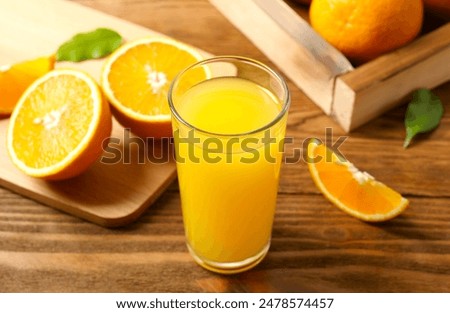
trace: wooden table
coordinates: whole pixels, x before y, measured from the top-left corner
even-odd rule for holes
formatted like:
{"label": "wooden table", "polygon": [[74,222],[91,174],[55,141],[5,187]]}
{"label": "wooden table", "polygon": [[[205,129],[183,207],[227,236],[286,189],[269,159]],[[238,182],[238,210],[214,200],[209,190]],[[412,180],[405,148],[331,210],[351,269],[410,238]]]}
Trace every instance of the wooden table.
{"label": "wooden table", "polygon": [[[450,83],[435,89],[444,102],[446,112],[439,128],[430,134],[421,137],[407,150],[402,149],[404,134],[403,119],[406,107],[402,106],[351,133],[340,149],[354,164],[397,190],[410,199],[410,208],[398,218],[382,224],[367,224],[345,214],[328,202],[313,184],[305,163],[301,161],[283,166],[271,249],[265,260],[256,268],[240,275],[224,276],[213,274],[196,265],[189,255],[185,246],[178,188],[175,182],[140,220],[130,226],[118,229],[106,229],[44,206],[4,189],[0,189],[0,292],[75,292],[310,292],[450,292]],[[212,53],[245,55],[272,65],[270,61],[205,0],[166,0],[138,1],[76,0],[83,4],[172,36]],[[326,128],[332,128],[335,140],[345,135],[336,123],[324,115],[302,92],[289,82],[292,98],[287,135],[295,138],[295,143],[287,146],[287,155],[300,146],[305,138],[315,136],[324,139]]]}

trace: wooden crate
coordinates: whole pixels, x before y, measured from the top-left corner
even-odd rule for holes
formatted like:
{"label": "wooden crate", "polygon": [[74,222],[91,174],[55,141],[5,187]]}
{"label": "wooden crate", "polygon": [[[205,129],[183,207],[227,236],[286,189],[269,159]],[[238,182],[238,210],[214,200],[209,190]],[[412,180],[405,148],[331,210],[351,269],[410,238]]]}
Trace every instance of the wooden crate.
{"label": "wooden crate", "polygon": [[354,68],[346,58],[317,34],[304,19],[281,0],[209,0],[262,51],[300,88],[327,114],[333,116],[343,129],[348,132],[362,125],[404,101],[416,88],[434,88],[450,79],[450,22],[403,47],[358,67]]}

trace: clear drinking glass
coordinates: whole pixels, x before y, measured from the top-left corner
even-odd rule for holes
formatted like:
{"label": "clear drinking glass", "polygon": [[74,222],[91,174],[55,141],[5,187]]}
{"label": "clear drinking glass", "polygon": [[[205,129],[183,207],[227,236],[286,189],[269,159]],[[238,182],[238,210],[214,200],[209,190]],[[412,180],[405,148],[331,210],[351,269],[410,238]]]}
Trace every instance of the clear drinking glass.
{"label": "clear drinking glass", "polygon": [[168,97],[172,115],[172,122],[183,218],[188,248],[195,261],[209,270],[221,273],[237,273],[252,268],[263,259],[269,248],[277,194],[287,116],[290,100],[288,88],[283,78],[264,64],[244,57],[224,56],[204,60],[187,68],[176,77],[170,88]]}

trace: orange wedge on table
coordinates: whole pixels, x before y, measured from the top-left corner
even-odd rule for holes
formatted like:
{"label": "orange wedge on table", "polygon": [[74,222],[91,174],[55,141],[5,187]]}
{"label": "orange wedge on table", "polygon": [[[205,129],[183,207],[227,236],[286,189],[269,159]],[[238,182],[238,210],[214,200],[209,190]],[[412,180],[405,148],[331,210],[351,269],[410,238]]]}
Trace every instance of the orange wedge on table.
{"label": "orange wedge on table", "polygon": [[7,138],[7,148],[13,162],[19,169],[30,176],[48,179],[64,179],[76,176],[86,170],[103,152],[102,145],[111,134],[112,120],[108,105],[102,95],[100,88],[92,78],[83,72],[72,70],[54,70],[37,80],[24,92],[11,116]]}
{"label": "orange wedge on table", "polygon": [[48,57],[43,57],[11,65],[6,65],[0,66],[0,116],[10,115],[17,102],[22,94],[31,83],[54,68],[55,59],[52,55]]}
{"label": "orange wedge on table", "polygon": [[[170,111],[167,98],[170,83],[181,70],[203,59],[202,55],[193,48],[177,41],[163,37],[150,37],[130,42],[117,50],[106,60],[102,73],[101,81],[104,92],[112,106],[112,111],[117,120],[125,127],[141,137],[152,137],[159,138],[172,136]],[[197,74],[201,77],[207,77],[208,73],[200,71]]]}
{"label": "orange wedge on table", "polygon": [[379,222],[388,220],[398,215],[404,211],[408,205],[408,200],[402,197],[399,193],[375,179],[370,175],[357,169],[353,164],[337,154],[323,144],[315,140],[311,140],[308,146],[308,165],[310,173],[315,183],[322,193],[335,205],[347,213],[362,220],[370,222]]}

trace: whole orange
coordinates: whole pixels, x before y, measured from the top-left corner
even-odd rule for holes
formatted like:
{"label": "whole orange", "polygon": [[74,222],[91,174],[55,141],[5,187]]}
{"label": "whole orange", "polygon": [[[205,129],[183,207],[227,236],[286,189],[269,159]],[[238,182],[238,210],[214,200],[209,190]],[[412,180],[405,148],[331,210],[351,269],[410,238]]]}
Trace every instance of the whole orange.
{"label": "whole orange", "polygon": [[358,63],[371,60],[382,54],[396,49],[413,40],[421,30],[423,19],[423,0],[313,0],[310,9],[310,19],[312,27],[324,38],[350,59]]}

